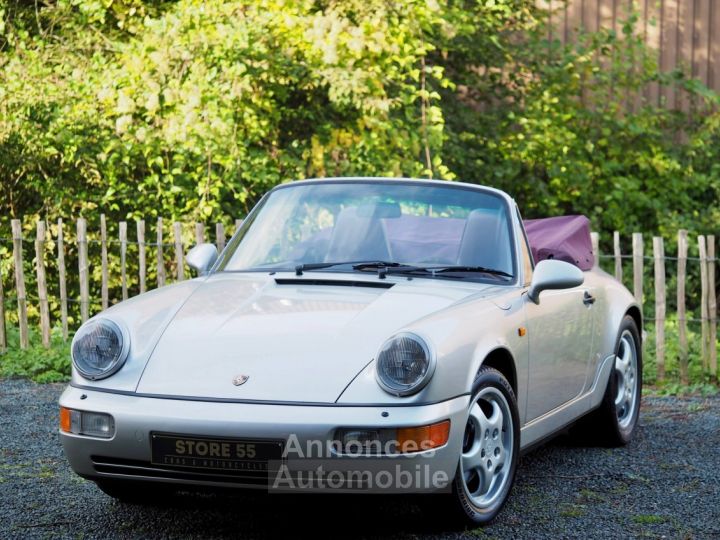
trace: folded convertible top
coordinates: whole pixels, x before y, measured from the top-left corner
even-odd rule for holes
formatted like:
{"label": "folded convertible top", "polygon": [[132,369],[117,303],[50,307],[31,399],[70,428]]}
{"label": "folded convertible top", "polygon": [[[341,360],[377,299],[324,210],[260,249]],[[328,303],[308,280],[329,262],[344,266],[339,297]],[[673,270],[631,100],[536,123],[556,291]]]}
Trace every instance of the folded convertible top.
{"label": "folded convertible top", "polygon": [[524,220],[524,224],[535,263],[547,259],[557,259],[576,265],[582,270],[589,270],[593,267],[594,259],[590,234],[590,223],[588,218],[582,215],[565,216],[528,220]]}

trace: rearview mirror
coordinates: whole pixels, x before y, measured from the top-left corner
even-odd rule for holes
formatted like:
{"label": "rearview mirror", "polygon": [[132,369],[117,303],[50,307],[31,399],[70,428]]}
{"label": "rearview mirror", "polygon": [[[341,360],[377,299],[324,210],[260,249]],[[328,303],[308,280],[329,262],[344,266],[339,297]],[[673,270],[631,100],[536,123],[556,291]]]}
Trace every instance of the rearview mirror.
{"label": "rearview mirror", "polygon": [[575,287],[583,284],[584,280],[584,274],[579,268],[567,262],[556,260],[543,260],[535,267],[531,284],[528,294],[528,298],[539,305],[541,291],[549,289],[565,289]]}
{"label": "rearview mirror", "polygon": [[218,254],[216,246],[210,243],[203,243],[195,246],[187,253],[186,258],[187,264],[192,268],[197,271],[200,276],[205,275],[209,270],[218,258]]}

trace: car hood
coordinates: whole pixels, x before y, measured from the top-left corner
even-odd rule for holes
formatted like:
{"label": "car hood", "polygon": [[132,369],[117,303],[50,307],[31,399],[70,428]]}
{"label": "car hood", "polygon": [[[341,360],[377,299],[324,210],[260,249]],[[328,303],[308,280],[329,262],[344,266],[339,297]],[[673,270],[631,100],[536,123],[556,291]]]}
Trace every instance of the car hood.
{"label": "car hood", "polygon": [[[375,277],[352,274],[307,273],[302,278],[289,274],[270,276],[265,275],[221,273],[211,276],[195,290],[174,316],[155,346],[137,387],[138,393],[173,396],[271,401],[332,403],[336,401],[351,381],[373,358],[380,345],[395,332],[426,316],[493,287],[476,283],[466,284],[446,280],[408,279],[392,276],[382,281]],[[248,378],[242,385],[236,385],[236,377]]]}

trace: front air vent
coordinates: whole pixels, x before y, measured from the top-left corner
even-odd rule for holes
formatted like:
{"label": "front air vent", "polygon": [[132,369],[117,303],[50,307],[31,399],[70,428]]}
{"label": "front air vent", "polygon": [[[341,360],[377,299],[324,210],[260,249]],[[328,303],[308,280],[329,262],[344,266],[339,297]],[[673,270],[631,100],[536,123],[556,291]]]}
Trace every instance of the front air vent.
{"label": "front air vent", "polygon": [[269,474],[278,472],[265,470],[249,471],[212,470],[196,468],[182,468],[152,464],[148,461],[134,460],[100,456],[90,456],[96,472],[103,475],[126,479],[137,478],[152,478],[160,480],[183,481],[188,483],[201,482],[205,483],[210,482],[239,484],[244,485],[267,485]]}
{"label": "front air vent", "polygon": [[276,278],[275,280],[277,285],[294,285],[317,286],[330,286],[353,287],[357,287],[383,289],[388,289],[390,288],[395,284],[390,282],[376,281],[339,280],[327,279],[316,279],[310,278],[306,279],[296,278]]}

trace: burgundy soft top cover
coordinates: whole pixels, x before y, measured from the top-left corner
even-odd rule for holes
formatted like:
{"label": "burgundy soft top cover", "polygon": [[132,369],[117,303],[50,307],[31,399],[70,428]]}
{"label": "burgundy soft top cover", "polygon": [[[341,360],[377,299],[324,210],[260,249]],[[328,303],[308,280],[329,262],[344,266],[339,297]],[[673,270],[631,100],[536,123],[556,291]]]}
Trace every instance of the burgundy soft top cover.
{"label": "burgundy soft top cover", "polygon": [[533,256],[536,263],[546,259],[557,259],[576,265],[582,270],[589,270],[593,267],[594,259],[590,234],[590,223],[587,217],[580,215],[574,216],[565,216],[528,220],[524,220],[524,224]]}

